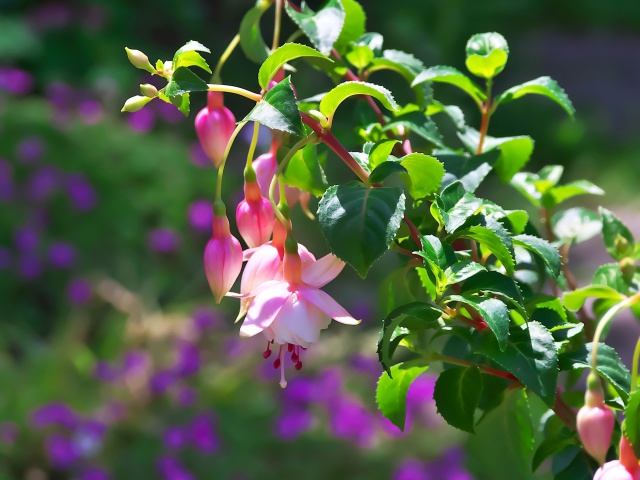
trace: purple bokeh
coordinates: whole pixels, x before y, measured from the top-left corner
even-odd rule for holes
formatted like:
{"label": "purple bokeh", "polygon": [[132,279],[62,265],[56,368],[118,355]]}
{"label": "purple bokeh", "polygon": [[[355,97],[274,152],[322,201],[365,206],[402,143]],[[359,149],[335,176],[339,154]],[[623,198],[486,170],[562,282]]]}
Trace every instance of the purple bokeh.
{"label": "purple bokeh", "polygon": [[220,444],[220,440],[214,429],[213,421],[210,415],[202,414],[194,418],[189,427],[189,438],[191,443],[201,452],[207,454],[212,454],[218,451]]}
{"label": "purple bokeh", "polygon": [[55,402],[43,406],[36,410],[32,413],[31,420],[34,426],[40,428],[51,426],[61,426],[69,429],[73,429],[78,425],[79,421],[78,415],[68,406],[62,403]]}
{"label": "purple bokeh", "polygon": [[72,441],[61,434],[55,433],[45,439],[45,449],[50,462],[54,467],[61,468],[66,468],[70,466],[79,459],[79,455]]}
{"label": "purple bokeh", "polygon": [[176,376],[181,377],[185,377],[193,375],[198,372],[201,366],[201,358],[200,353],[196,345],[188,342],[181,342],[177,350],[177,358],[173,370]]}
{"label": "purple bokeh", "polygon": [[13,172],[13,168],[11,164],[7,161],[0,158],[0,202],[7,202],[13,199],[14,193]]}
{"label": "purple bokeh", "polygon": [[213,208],[210,202],[206,200],[199,199],[190,204],[188,211],[189,224],[195,229],[204,233],[211,234],[212,232]]}
{"label": "purple bokeh", "polygon": [[195,165],[199,167],[204,168],[210,167],[213,165],[211,160],[207,155],[202,147],[200,143],[193,143],[189,150],[191,162]]}
{"label": "purple bokeh", "polygon": [[66,188],[67,193],[72,204],[75,209],[81,211],[88,211],[94,208],[97,202],[97,196],[95,191],[88,179],[83,174],[75,173],[67,176],[64,183]]}
{"label": "purple bokeh", "polygon": [[56,167],[49,165],[44,165],[34,172],[32,176],[29,178],[26,190],[26,194],[29,199],[35,201],[43,201],[51,197],[60,184],[60,173]]}
{"label": "purple bokeh", "polygon": [[76,259],[76,251],[73,246],[65,242],[58,242],[50,245],[48,255],[50,265],[55,268],[66,269],[72,266]]}
{"label": "purple bokeh", "polygon": [[84,305],[90,301],[92,294],[92,288],[90,283],[83,279],[79,278],[74,278],[68,283],[66,291],[67,297],[71,302],[71,303],[79,306]]}
{"label": "purple bokeh", "polygon": [[32,136],[24,139],[19,143],[16,149],[16,156],[23,164],[33,164],[39,161],[42,157],[44,155],[45,147],[43,140],[36,136]]}
{"label": "purple bokeh", "polygon": [[155,251],[161,253],[171,253],[178,249],[180,242],[180,238],[177,232],[171,229],[165,228],[159,228],[150,231],[147,237],[147,241],[150,248]]}
{"label": "purple bokeh", "polygon": [[42,275],[44,268],[42,263],[38,256],[33,252],[24,252],[18,259],[18,263],[17,267],[19,276],[26,280],[34,280]]}
{"label": "purple bokeh", "polygon": [[153,111],[150,109],[143,109],[129,114],[128,121],[129,125],[132,130],[136,132],[143,133],[150,131],[153,127],[155,123],[155,117]]}
{"label": "purple bokeh", "polygon": [[30,92],[35,84],[32,77],[28,72],[15,68],[7,67],[5,68],[0,68],[0,90],[5,90],[10,93],[16,95],[24,95]]}

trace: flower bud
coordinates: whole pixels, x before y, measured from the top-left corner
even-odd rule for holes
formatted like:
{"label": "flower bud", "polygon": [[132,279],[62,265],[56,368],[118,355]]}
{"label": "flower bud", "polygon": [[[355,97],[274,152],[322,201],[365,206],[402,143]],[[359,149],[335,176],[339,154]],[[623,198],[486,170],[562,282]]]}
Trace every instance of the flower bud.
{"label": "flower bud", "polygon": [[620,464],[624,466],[628,471],[635,474],[634,479],[640,479],[640,466],[639,461],[635,454],[633,447],[631,443],[625,435],[622,435],[620,440],[619,447],[619,456]]}
{"label": "flower bud", "polygon": [[236,215],[237,227],[242,237],[250,248],[255,248],[269,241],[273,230],[275,217],[272,206],[269,201],[261,195],[259,184],[255,181],[245,181],[245,199],[237,206]]}
{"label": "flower bud", "polygon": [[153,99],[146,96],[135,96],[128,99],[125,103],[121,111],[124,112],[135,112],[142,109],[148,102]]}
{"label": "flower bud", "polygon": [[213,236],[206,245],[204,253],[204,266],[208,282],[217,303],[228,293],[240,273],[242,267],[243,255],[242,248],[238,240],[230,234],[229,223],[226,215],[218,213],[214,214],[213,225]]}
{"label": "flower bud", "polygon": [[594,390],[588,389],[585,394],[585,404],[579,411],[577,415],[577,428],[579,436],[584,447],[587,452],[602,465],[606,459],[606,455],[609,449],[615,421],[613,412],[609,407],[604,404],[603,393],[598,389]]}
{"label": "flower bud", "polygon": [[[253,169],[255,170],[257,181],[263,194],[268,195],[271,182],[276,173],[278,167],[278,163],[276,157],[276,153],[278,149],[279,143],[274,140],[271,147],[270,151],[259,156],[253,161]],[[286,185],[285,190],[286,199],[289,206],[293,206],[300,200],[304,193],[297,188]],[[279,183],[276,182],[274,193],[274,200],[277,204],[280,200],[280,194]]]}
{"label": "flower bud", "polygon": [[603,465],[596,473],[593,480],[640,480],[640,470],[628,470],[619,460],[613,460]]}
{"label": "flower bud", "polygon": [[147,56],[142,52],[138,50],[132,50],[125,47],[126,52],[129,60],[133,66],[139,69],[145,70],[151,73],[155,72],[154,67],[150,63]]}
{"label": "flower bud", "polygon": [[619,261],[619,267],[622,273],[623,279],[629,283],[632,282],[637,270],[634,259],[630,257],[625,257]]}
{"label": "flower bud", "polygon": [[140,91],[143,96],[151,98],[154,98],[158,96],[158,91],[156,87],[150,84],[141,84],[140,87]]}
{"label": "flower bud", "polygon": [[203,149],[216,167],[219,167],[223,159],[224,153],[228,143],[235,129],[235,118],[232,112],[223,105],[223,94],[220,92],[208,92],[208,102],[207,107],[203,108],[197,115],[195,119],[195,126],[198,137]]}

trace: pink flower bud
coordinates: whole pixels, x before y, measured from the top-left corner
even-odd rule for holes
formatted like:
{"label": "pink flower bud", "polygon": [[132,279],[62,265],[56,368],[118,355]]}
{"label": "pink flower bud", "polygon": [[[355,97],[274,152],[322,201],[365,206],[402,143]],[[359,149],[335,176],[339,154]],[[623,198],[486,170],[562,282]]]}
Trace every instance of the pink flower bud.
{"label": "pink flower bud", "polygon": [[223,105],[223,94],[220,92],[208,92],[208,105],[199,112],[195,119],[195,126],[198,137],[203,149],[217,168],[221,164],[226,147],[235,129],[235,118],[232,112]]}
{"label": "pink flower bud", "polygon": [[240,273],[242,267],[243,255],[242,248],[238,240],[230,234],[229,222],[225,215],[219,216],[215,215],[213,221],[213,236],[206,245],[204,253],[204,265],[207,279],[214,296],[217,303],[228,293]]}
{"label": "pink flower bud", "polygon": [[[253,162],[253,168],[255,171],[258,184],[259,183],[261,191],[266,195],[268,194],[271,182],[276,173],[278,166],[276,154],[279,144],[275,141],[272,143],[270,151],[257,157]],[[305,193],[298,189],[287,185],[285,189],[287,203],[290,207],[296,204],[303,197]],[[278,182],[276,182],[274,193],[274,199],[276,203],[280,201],[280,191]],[[308,196],[307,201],[308,204]]]}
{"label": "pink flower bud", "polygon": [[579,411],[577,415],[577,428],[582,444],[587,452],[602,465],[606,459],[606,455],[611,443],[611,439],[615,421],[613,412],[608,406],[604,404],[602,392],[598,390],[588,390],[585,394],[585,404]]}
{"label": "pink flower bud", "polygon": [[242,237],[250,248],[255,248],[269,241],[273,230],[275,217],[272,206],[268,200],[262,196],[259,184],[255,181],[251,182],[245,182],[245,199],[239,203],[236,212],[237,227]]}

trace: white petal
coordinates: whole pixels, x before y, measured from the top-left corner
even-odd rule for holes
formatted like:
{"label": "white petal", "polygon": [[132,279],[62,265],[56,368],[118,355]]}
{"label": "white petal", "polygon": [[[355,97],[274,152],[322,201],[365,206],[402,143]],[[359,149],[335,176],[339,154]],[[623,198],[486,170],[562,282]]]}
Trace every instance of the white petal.
{"label": "white petal", "polygon": [[281,282],[273,282],[276,284],[269,288],[264,288],[253,300],[250,306],[245,319],[240,329],[240,337],[251,337],[261,332],[272,324],[276,317],[291,295],[287,288],[288,284]]}
{"label": "white petal", "polygon": [[303,281],[309,285],[318,288],[324,286],[336,277],[341,272],[345,265],[345,263],[332,254],[328,254],[310,265],[303,269],[302,276]]}
{"label": "white petal", "polygon": [[302,297],[315,305],[331,318],[341,323],[351,325],[358,325],[362,320],[356,320],[341,306],[330,296],[326,293],[316,288],[308,287],[299,287],[299,293]]}
{"label": "white petal", "polygon": [[274,324],[274,330],[280,328],[285,327],[296,340],[296,344],[306,347],[310,343],[318,341],[321,329],[327,328],[330,322],[330,318],[317,307],[294,293],[292,296],[292,302],[290,307],[283,308],[280,312]]}

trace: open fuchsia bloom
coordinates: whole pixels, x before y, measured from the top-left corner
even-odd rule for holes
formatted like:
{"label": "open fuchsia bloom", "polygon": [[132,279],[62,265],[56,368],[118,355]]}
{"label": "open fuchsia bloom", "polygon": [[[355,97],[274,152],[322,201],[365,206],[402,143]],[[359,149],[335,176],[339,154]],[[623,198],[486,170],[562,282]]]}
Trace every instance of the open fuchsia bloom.
{"label": "open fuchsia bloom", "polygon": [[598,386],[598,390],[592,390],[588,389],[585,394],[585,404],[579,411],[577,415],[577,428],[582,444],[587,452],[602,465],[606,459],[606,455],[611,443],[611,439],[615,422],[613,411],[604,403],[603,395]]}
{"label": "open fuchsia bloom", "polygon": [[275,217],[270,201],[262,196],[259,184],[255,181],[246,181],[244,186],[245,198],[238,205],[236,212],[237,227],[242,237],[250,248],[255,248],[269,241],[273,230]]}
{"label": "open fuchsia bloom", "polygon": [[224,212],[224,207],[214,206],[213,235],[205,247],[204,256],[204,264],[207,280],[218,304],[221,300],[230,289],[241,271],[243,254],[241,245],[237,239],[231,235],[229,227],[229,222]]}
{"label": "open fuchsia bloom", "polygon": [[223,94],[220,92],[208,92],[208,98],[207,107],[203,108],[197,115],[195,119],[195,126],[198,137],[203,149],[216,167],[220,167],[227,144],[233,133],[236,121],[232,112],[224,106],[223,99]]}
{"label": "open fuchsia bloom", "polygon": [[632,445],[624,435],[621,436],[619,448],[620,452],[620,459],[611,461],[604,464],[595,474],[594,480],[640,480],[640,463],[634,453]]}
{"label": "open fuchsia bloom", "polygon": [[278,356],[274,363],[274,368],[281,368],[281,378],[280,385],[284,388],[287,383],[284,377],[284,368],[285,352],[289,352],[297,370],[302,369],[301,349],[305,349],[313,342],[317,341],[321,330],[327,328],[331,319],[349,325],[356,325],[360,321],[355,319],[330,296],[320,289],[339,274],[345,264],[332,254],[326,256],[303,269],[301,257],[298,253],[294,242],[290,242],[285,248],[283,264],[283,279],[267,281],[251,292],[254,298],[250,305],[245,319],[240,330],[240,337],[251,337],[261,332],[267,337],[268,343],[263,357],[267,358],[271,355],[270,345],[274,343],[280,345]]}

